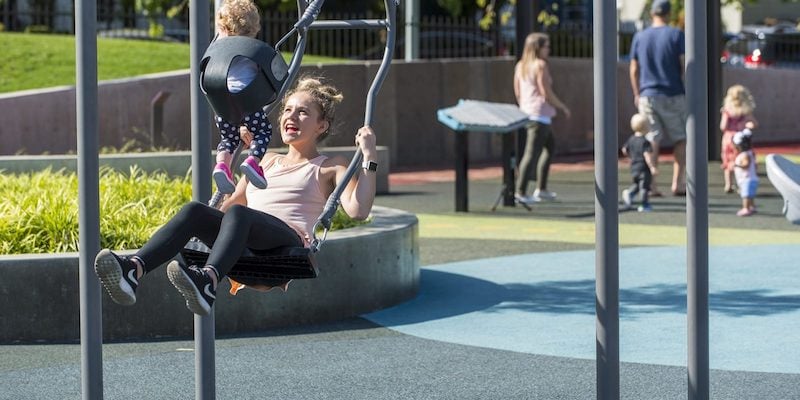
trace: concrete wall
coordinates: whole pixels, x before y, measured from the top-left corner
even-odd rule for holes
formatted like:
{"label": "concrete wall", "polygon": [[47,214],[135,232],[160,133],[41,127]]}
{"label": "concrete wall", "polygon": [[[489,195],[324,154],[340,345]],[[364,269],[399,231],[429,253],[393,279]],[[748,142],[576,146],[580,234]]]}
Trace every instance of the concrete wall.
{"label": "concrete wall", "polygon": [[[461,98],[467,98],[509,103],[514,102],[512,84],[513,59],[509,58],[434,60],[410,62],[395,62],[377,99],[374,126],[378,134],[378,144],[388,146],[393,168],[423,166],[451,166],[453,161],[453,133],[438,122],[435,115],[436,110],[453,105]],[[168,90],[173,94],[166,103],[165,127],[170,140],[185,148],[189,145],[188,72],[146,76],[139,79],[105,82],[100,85],[100,145],[121,145],[125,139],[149,130],[149,101],[160,90]],[[69,87],[43,91],[14,93],[0,96],[0,155],[24,151],[29,154],[51,153],[57,154],[75,150],[74,90]],[[797,114],[784,111],[794,103],[800,91],[800,70],[765,69],[761,70],[726,69],[722,70],[724,86],[741,83],[751,88],[758,103],[756,115],[762,124],[754,139],[757,143],[796,141]],[[592,60],[588,59],[553,59],[551,63],[555,90],[573,111],[572,119],[556,118],[554,124],[557,154],[588,152],[593,148]],[[344,91],[345,99],[339,108],[335,127],[339,134],[331,137],[325,146],[351,146],[355,130],[362,124],[366,92],[378,65],[377,61],[345,64],[303,67],[303,74],[323,75]],[[618,75],[620,138],[628,136],[628,121],[634,111],[626,64],[619,64]],[[470,133],[471,158],[475,161],[496,161],[500,159],[500,135]],[[277,134],[273,146],[282,145]]]}
{"label": "concrete wall", "polygon": [[[215,308],[217,334],[224,335],[261,331],[276,327],[323,322],[359,315],[398,304],[415,296],[419,286],[419,264],[417,219],[413,215],[397,210],[375,207],[373,211],[374,222],[364,226],[332,232],[316,258],[320,274],[316,279],[292,281],[286,293],[276,289],[266,294],[246,289],[235,296],[228,294],[229,285],[226,279],[219,288]],[[79,317],[78,253],[47,255],[0,256],[0,333],[0,343],[19,343],[76,341],[80,338]],[[193,331],[193,314],[186,309],[184,300],[169,282],[163,267],[142,278],[135,305],[126,307],[114,304],[103,290],[103,335],[106,340],[125,340],[141,338],[190,337]]]}

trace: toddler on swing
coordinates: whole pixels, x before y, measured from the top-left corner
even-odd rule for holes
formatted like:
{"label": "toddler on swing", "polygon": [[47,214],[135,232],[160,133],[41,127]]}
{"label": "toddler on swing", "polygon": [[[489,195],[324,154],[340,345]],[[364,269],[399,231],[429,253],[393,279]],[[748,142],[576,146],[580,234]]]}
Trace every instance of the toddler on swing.
{"label": "toddler on swing", "polygon": [[[249,149],[249,155],[240,166],[240,170],[253,185],[261,189],[266,188],[267,184],[260,162],[266,151],[272,135],[272,127],[265,112],[260,110],[243,117],[241,121],[228,121],[217,113],[214,120],[222,138],[217,147],[216,163],[212,175],[219,191],[225,194],[233,193],[236,185],[230,167],[234,152],[241,143],[240,126],[245,126],[253,137]],[[219,10],[217,16],[218,38],[230,36],[245,36],[254,38],[260,30],[260,18],[258,10],[252,0],[226,0]],[[235,57],[230,65],[227,77],[227,88],[230,93],[239,93],[255,80],[260,71],[258,66],[254,61],[244,57]]]}

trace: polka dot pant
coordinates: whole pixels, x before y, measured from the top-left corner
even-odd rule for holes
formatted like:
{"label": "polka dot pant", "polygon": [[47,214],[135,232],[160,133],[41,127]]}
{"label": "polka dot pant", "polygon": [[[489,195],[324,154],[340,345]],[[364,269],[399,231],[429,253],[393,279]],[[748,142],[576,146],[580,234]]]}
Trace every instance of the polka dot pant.
{"label": "polka dot pant", "polygon": [[219,129],[221,140],[217,148],[218,151],[226,151],[233,154],[241,142],[239,131],[239,125],[245,125],[252,134],[254,139],[251,142],[249,155],[261,159],[265,154],[272,135],[272,127],[267,117],[264,113],[259,111],[245,117],[240,124],[234,124],[229,122],[218,116],[215,117],[216,126]]}

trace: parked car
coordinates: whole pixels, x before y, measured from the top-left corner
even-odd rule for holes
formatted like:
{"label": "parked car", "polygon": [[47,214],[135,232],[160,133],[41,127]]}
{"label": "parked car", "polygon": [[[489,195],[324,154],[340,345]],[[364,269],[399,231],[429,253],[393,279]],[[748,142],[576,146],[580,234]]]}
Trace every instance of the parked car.
{"label": "parked car", "polygon": [[[419,58],[425,59],[438,58],[487,57],[497,55],[494,42],[489,38],[473,32],[457,31],[428,31],[420,33]],[[380,59],[383,55],[384,45],[369,48],[355,58],[360,59]],[[397,37],[394,53],[396,59],[405,57],[405,37]]]}
{"label": "parked car", "polygon": [[726,42],[721,59],[723,63],[734,67],[755,68],[777,67],[800,68],[800,34],[792,24],[772,26],[748,26],[743,28],[742,32],[736,35]]}

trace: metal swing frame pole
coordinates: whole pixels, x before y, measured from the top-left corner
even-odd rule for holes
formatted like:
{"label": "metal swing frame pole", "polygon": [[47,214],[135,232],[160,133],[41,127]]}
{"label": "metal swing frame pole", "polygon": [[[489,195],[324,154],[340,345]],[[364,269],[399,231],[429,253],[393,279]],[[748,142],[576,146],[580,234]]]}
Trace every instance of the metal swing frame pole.
{"label": "metal swing frame pole", "polygon": [[594,118],[596,130],[595,135],[595,235],[596,247],[595,264],[596,286],[596,382],[597,398],[604,400],[619,400],[619,282],[618,195],[617,154],[618,150],[617,127],[617,87],[616,83],[617,43],[616,4],[610,1],[594,0]]}
{"label": "metal swing frame pole", "polygon": [[708,11],[705,1],[689,0],[686,4],[686,82],[688,110],[686,154],[686,172],[687,194],[686,198],[687,238],[687,338],[688,400],[707,400],[710,396],[709,343],[709,278],[708,223],[708,133],[708,64],[707,19]]}
{"label": "metal swing frame pole", "polygon": [[[395,26],[397,6],[397,0],[384,0],[386,12],[386,20],[354,20],[332,21],[317,21],[310,25],[309,29],[386,29],[387,35],[383,58],[367,95],[365,108],[364,125],[371,126],[376,99],[378,93],[388,72],[393,58],[396,36]],[[324,237],[331,225],[331,221],[339,205],[339,200],[346,185],[360,168],[364,156],[358,147],[344,175],[337,184],[327,201],[324,209],[314,227],[312,243],[312,251],[317,252],[324,241]],[[316,227],[324,227],[323,239],[319,239],[316,235]]]}
{"label": "metal swing frame pole", "polygon": [[103,398],[102,343],[102,301],[100,283],[93,270],[94,258],[100,249],[99,218],[99,183],[98,126],[97,110],[98,106],[97,70],[96,9],[96,2],[87,0],[79,0],[75,3],[76,74],[76,116],[78,165],[79,239],[80,246],[79,263],[81,359],[81,391],[83,400]]}
{"label": "metal swing frame pole", "polygon": [[[194,0],[190,6],[190,104],[191,112],[192,188],[193,200],[202,201],[211,197],[211,162],[210,117],[209,108],[199,87],[200,71],[200,62],[205,50],[209,46],[211,28],[209,11],[210,5],[206,2]],[[213,312],[206,316],[193,315],[194,327],[195,361],[195,398],[205,400],[215,400],[215,352],[214,348],[215,332],[215,320]]]}

